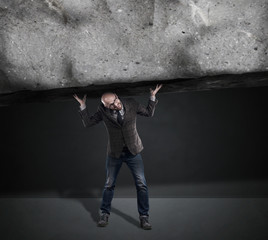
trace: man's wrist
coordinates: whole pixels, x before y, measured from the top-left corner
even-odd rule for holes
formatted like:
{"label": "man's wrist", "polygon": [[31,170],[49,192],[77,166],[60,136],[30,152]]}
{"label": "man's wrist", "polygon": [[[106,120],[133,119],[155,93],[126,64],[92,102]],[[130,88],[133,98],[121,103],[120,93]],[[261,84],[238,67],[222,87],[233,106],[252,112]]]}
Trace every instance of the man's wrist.
{"label": "man's wrist", "polygon": [[150,98],[151,101],[155,101],[156,100],[156,96],[155,95],[151,95]]}
{"label": "man's wrist", "polygon": [[86,108],[86,104],[82,104],[81,103],[80,108],[81,111],[85,109]]}

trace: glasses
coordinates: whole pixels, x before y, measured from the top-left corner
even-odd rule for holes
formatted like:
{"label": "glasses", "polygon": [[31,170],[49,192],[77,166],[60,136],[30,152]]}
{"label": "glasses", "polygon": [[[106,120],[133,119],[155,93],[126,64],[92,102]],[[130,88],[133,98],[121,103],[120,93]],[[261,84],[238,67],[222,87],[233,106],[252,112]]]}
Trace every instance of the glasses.
{"label": "glasses", "polygon": [[113,104],[112,102],[109,106],[110,109],[113,109],[115,106],[116,101],[118,100],[119,102],[119,98],[117,97],[116,96],[113,102]]}

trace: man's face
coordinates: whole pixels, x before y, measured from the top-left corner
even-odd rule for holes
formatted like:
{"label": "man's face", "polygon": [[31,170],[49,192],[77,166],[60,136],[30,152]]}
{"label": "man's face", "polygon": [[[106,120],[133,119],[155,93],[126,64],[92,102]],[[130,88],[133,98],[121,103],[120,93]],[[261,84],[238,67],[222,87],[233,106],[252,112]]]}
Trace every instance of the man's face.
{"label": "man's face", "polygon": [[114,110],[121,110],[122,108],[122,104],[118,97],[114,94],[110,94],[112,95],[105,96],[103,103],[104,101],[104,106],[107,108]]}

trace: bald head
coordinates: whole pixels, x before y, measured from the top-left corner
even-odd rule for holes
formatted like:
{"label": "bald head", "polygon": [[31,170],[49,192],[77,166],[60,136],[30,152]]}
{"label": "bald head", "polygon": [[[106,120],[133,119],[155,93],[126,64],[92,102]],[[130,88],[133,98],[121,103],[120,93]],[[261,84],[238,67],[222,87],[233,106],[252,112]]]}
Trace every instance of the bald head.
{"label": "bald head", "polygon": [[115,94],[110,92],[108,92],[104,93],[101,97],[101,101],[104,105],[110,100],[114,100],[115,98]]}
{"label": "bald head", "polygon": [[107,92],[103,94],[101,98],[101,102],[103,103],[105,107],[110,109],[117,110],[121,110],[122,108],[122,104],[118,97],[115,93]]}

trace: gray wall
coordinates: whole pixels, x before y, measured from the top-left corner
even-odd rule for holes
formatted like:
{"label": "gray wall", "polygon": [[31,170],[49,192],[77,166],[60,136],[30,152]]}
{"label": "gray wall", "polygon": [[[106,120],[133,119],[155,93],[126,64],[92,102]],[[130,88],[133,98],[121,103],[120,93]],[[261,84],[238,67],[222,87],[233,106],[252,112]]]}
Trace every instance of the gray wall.
{"label": "gray wall", "polygon": [[[181,93],[158,94],[159,101],[153,118],[138,117],[137,126],[145,148],[142,153],[147,181],[149,185],[151,196],[263,196],[268,194],[267,185],[268,175],[264,164],[268,158],[267,149],[267,118],[268,88],[256,88],[232,89],[209,91]],[[24,195],[48,195],[54,193],[64,196],[68,196],[77,194],[81,196],[100,196],[105,176],[104,172],[107,138],[106,131],[103,123],[91,128],[84,128],[78,112],[78,103],[74,99],[64,102],[21,104],[0,108],[1,148],[2,152],[0,174],[2,196],[11,195],[19,196]],[[118,178],[116,196],[132,196],[136,194],[132,177],[126,166],[123,166]],[[87,99],[87,106],[92,113],[96,110],[100,99]],[[134,97],[143,104],[147,104],[148,96]]]}

